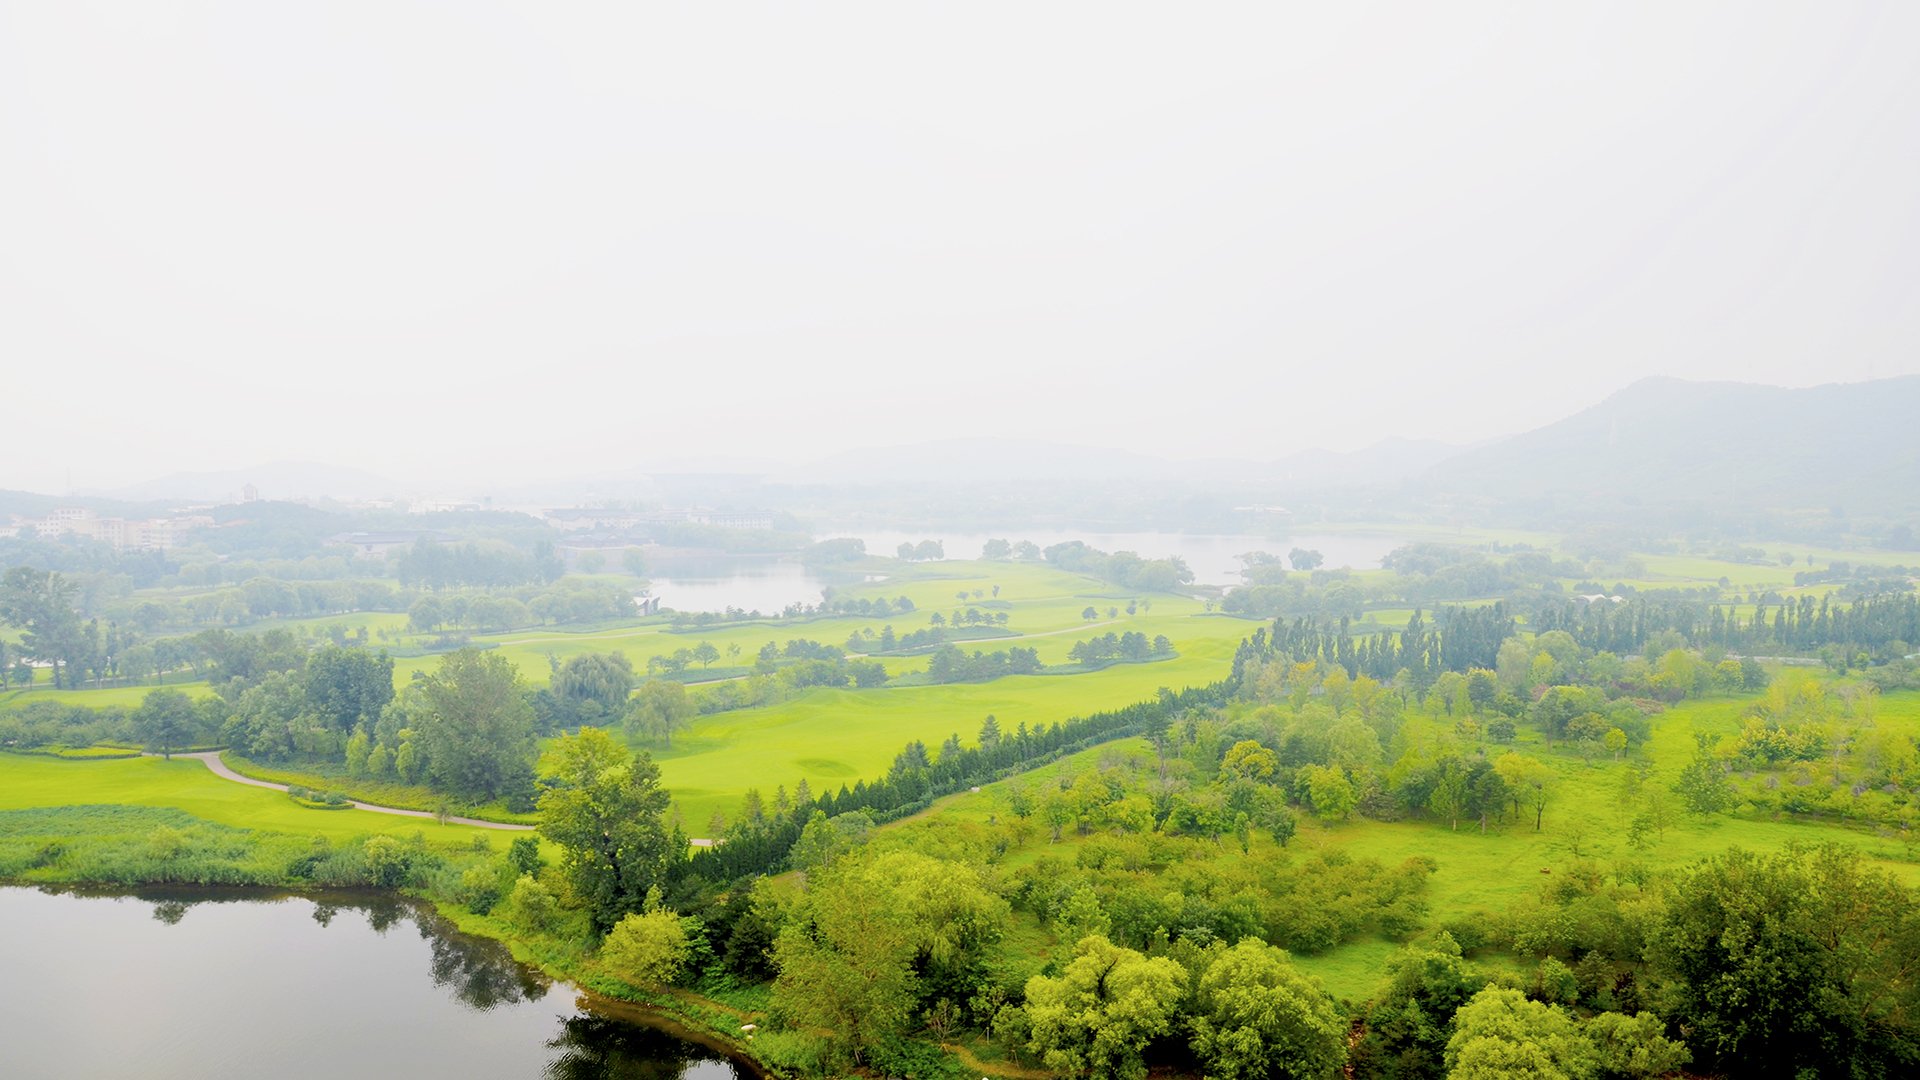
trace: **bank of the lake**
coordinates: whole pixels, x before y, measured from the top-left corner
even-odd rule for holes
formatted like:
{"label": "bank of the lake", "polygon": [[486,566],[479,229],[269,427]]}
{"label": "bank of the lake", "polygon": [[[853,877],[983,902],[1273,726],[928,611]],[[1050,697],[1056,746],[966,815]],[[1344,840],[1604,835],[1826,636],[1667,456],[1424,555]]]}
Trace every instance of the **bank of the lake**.
{"label": "bank of the lake", "polygon": [[8,956],[9,978],[0,982],[0,1025],[10,1074],[50,1078],[136,1074],[161,1079],[272,1073],[277,1076],[427,1075],[579,1077],[634,1073],[712,1080],[739,1080],[759,1072],[730,1047],[636,1009],[586,993],[516,961],[501,944],[461,933],[429,908],[391,894],[183,888],[118,891],[0,887],[0,955]]}

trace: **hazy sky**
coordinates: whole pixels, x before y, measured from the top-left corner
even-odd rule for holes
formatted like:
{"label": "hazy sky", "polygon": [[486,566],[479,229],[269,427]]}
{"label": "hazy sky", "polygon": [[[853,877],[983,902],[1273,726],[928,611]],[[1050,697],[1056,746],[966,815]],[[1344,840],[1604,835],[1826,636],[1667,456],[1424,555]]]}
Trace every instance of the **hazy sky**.
{"label": "hazy sky", "polygon": [[1034,436],[1181,456],[1273,456],[1312,445],[1354,449],[1391,433],[1471,441],[1557,419],[1648,373],[1805,384],[1920,371],[1920,3],[992,4],[126,3],[0,2],[0,487],[110,486],[163,473],[301,457],[450,481],[606,471],[680,456],[803,458],[850,447],[965,435]]}

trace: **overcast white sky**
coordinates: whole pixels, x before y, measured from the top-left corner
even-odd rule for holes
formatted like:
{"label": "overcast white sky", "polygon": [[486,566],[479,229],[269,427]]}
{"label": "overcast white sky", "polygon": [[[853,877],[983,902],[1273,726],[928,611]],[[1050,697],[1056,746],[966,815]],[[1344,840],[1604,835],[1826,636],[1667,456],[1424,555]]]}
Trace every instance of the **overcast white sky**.
{"label": "overcast white sky", "polygon": [[296,457],[448,481],[594,472],[682,455],[805,458],[850,447],[965,435],[1037,436],[1179,456],[1274,456],[1307,446],[1355,448],[1391,434],[1471,441],[1557,419],[1648,373],[1806,385],[1920,371],[1920,3],[1003,4],[97,3],[0,1],[0,486],[55,491]]}

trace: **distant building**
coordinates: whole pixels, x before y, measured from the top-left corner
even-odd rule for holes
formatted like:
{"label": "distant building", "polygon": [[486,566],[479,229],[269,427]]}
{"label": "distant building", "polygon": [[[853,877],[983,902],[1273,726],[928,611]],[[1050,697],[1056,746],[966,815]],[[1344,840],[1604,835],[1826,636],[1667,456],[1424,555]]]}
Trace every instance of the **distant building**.
{"label": "distant building", "polygon": [[244,504],[257,502],[261,500],[260,492],[257,486],[251,483],[246,483],[241,490],[241,502]]}
{"label": "distant building", "polygon": [[650,526],[689,524],[743,530],[771,530],[774,526],[774,515],[768,511],[742,511],[682,508],[647,511],[577,507],[550,509],[544,512],[544,519],[555,528],[567,531],[591,531],[609,533],[639,532]]}
{"label": "distant building", "polygon": [[353,548],[355,557],[369,559],[384,559],[390,552],[407,549],[422,541],[437,543],[442,539],[439,534],[426,531],[392,531],[388,532],[355,532],[338,534],[327,539],[330,546],[345,546]]}
{"label": "distant building", "polygon": [[61,507],[50,511],[46,518],[37,520],[15,518],[7,533],[16,536],[30,528],[37,536],[48,538],[70,537],[97,541],[111,545],[116,551],[139,550],[169,550],[181,545],[187,533],[194,529],[213,526],[213,518],[203,515],[178,515],[173,517],[138,520],[99,516],[89,508]]}
{"label": "distant building", "polygon": [[1590,604],[1601,602],[1607,602],[1616,604],[1626,602],[1626,597],[1606,594],[1577,594],[1574,599]]}

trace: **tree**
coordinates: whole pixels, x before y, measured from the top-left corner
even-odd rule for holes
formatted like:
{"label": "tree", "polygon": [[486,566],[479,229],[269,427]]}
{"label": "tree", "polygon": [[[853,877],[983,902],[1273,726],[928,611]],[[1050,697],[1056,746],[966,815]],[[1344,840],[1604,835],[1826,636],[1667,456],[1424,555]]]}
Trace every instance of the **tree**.
{"label": "tree", "polygon": [[1535,829],[1540,832],[1545,806],[1550,799],[1557,777],[1551,767],[1535,759],[1510,751],[1493,761],[1494,768],[1507,787],[1516,804],[1525,803],[1536,811]]}
{"label": "tree", "polygon": [[304,673],[304,691],[308,704],[335,731],[345,733],[364,723],[371,724],[393,698],[393,660],[384,652],[371,654],[361,649],[327,645],[307,657]]}
{"label": "tree", "polygon": [[1324,560],[1322,553],[1316,550],[1294,547],[1289,553],[1288,559],[1294,571],[1310,571],[1317,568],[1323,564]]}
{"label": "tree", "polygon": [[409,610],[409,625],[416,632],[424,633],[436,630],[447,621],[446,608],[438,598],[431,596],[424,596],[413,603]]}
{"label": "tree", "polygon": [[491,798],[531,786],[536,753],[534,716],[517,669],[502,655],[466,648],[446,656],[436,672],[419,682],[416,702],[410,713],[433,784],[451,792],[477,798]]}
{"label": "tree", "polygon": [[1252,740],[1243,740],[1234,744],[1223,757],[1220,767],[1223,773],[1238,780],[1256,782],[1271,782],[1277,774],[1279,762],[1273,751]]}
{"label": "tree", "polygon": [[621,716],[636,679],[631,663],[623,653],[587,653],[569,658],[553,673],[551,690],[567,707],[568,714],[577,722],[589,722],[605,717]]}
{"label": "tree", "polygon": [[1217,956],[1198,981],[1197,1007],[1191,1019],[1193,1051],[1204,1065],[1206,1077],[1233,1080],[1272,1077],[1313,1078],[1335,1077],[1345,1062],[1348,1024],[1318,981],[1298,973],[1285,951],[1249,936]]}
{"label": "tree", "polygon": [[643,552],[637,548],[629,547],[623,551],[622,558],[623,567],[632,576],[645,578],[647,574],[647,563]]}
{"label": "tree", "polygon": [[1007,915],[1007,903],[988,891],[972,868],[907,851],[893,851],[872,857],[844,859],[810,878],[807,891],[776,940],[773,955],[779,973],[774,986],[774,1009],[794,1023],[829,1030],[839,1049],[858,1061],[873,1047],[900,1035],[926,1005],[941,998],[966,1002],[985,985],[992,956]]}
{"label": "tree", "polygon": [[1417,1078],[1443,1075],[1442,1056],[1453,1029],[1453,1018],[1460,1007],[1487,982],[1462,959],[1458,944],[1443,931],[1429,947],[1407,947],[1387,962],[1386,985],[1366,1010],[1365,1038],[1354,1048],[1355,1073],[1361,1077]]}
{"label": "tree", "polygon": [[1356,799],[1351,783],[1340,768],[1327,766],[1309,765],[1299,771],[1305,781],[1309,802],[1317,816],[1325,823],[1346,819],[1355,807]]}
{"label": "tree", "polygon": [[792,868],[811,872],[823,869],[863,844],[874,825],[872,818],[864,811],[854,811],[829,818],[822,810],[814,809],[788,856]]}
{"label": "tree", "polygon": [[670,749],[672,734],[695,714],[695,706],[682,683],[665,679],[653,679],[642,684],[629,709],[626,722],[629,730],[659,738],[664,746]]}
{"label": "tree", "polygon": [[1445,1057],[1449,1080],[1578,1080],[1592,1076],[1597,1063],[1594,1048],[1576,1028],[1572,1019],[1557,1007],[1529,1000],[1517,990],[1488,986],[1460,1008],[1454,1019],[1454,1033],[1447,1043]]}
{"label": "tree", "polygon": [[693,651],[693,659],[702,665],[703,669],[710,668],[712,663],[718,660],[721,654],[716,646],[709,641],[703,640],[696,645]]}
{"label": "tree", "polygon": [[1615,1012],[1600,1013],[1583,1024],[1583,1032],[1594,1047],[1600,1075],[1621,1080],[1640,1080],[1674,1074],[1691,1060],[1691,1054],[1683,1043],[1665,1037],[1665,1024],[1654,1014],[1643,1011],[1631,1017]]}
{"label": "tree", "polygon": [[1095,621],[1098,617],[1098,612],[1093,606],[1089,605],[1081,613],[1082,618],[1087,621]]}
{"label": "tree", "polygon": [[150,752],[159,752],[169,760],[172,751],[190,744],[199,719],[192,699],[180,691],[160,689],[148,693],[132,718],[135,729]]}
{"label": "tree", "polygon": [[1674,785],[1674,791],[1679,794],[1689,811],[1704,816],[1722,812],[1732,804],[1733,793],[1724,768],[1702,744],[1691,762],[1683,769]]}
{"label": "tree", "polygon": [[84,649],[84,631],[74,603],[76,589],[72,582],[58,573],[44,571],[28,566],[14,566],[0,578],[0,620],[21,629],[21,650],[26,656],[50,664],[54,688],[73,687],[75,677],[71,669]]}
{"label": "tree", "polygon": [[561,737],[550,752],[555,786],[539,798],[540,834],[562,848],[561,870],[586,907],[597,931],[607,931],[624,916],[640,910],[649,889],[663,880],[670,861],[685,845],[664,824],[670,796],[660,785],[658,768],[644,752],[636,760],[603,730],[587,728],[574,735]]}
{"label": "tree", "polygon": [[1920,1066],[1920,1042],[1913,1029],[1920,998],[1911,973],[1920,967],[1920,906],[1912,890],[1864,862],[1857,850],[1832,845],[1763,856],[1733,848],[1684,872],[1670,890],[1666,913],[1649,935],[1646,955],[1653,973],[1663,984],[1664,1013],[1685,1018],[1689,1043],[1707,1074],[1767,1077],[1913,1075]]}
{"label": "tree", "polygon": [[1616,761],[1627,747],[1629,741],[1625,732],[1619,727],[1611,727],[1603,737],[1603,743]]}
{"label": "tree", "polygon": [[658,910],[644,913],[627,913],[610,931],[601,948],[600,961],[620,979],[632,985],[647,987],[667,985],[677,978],[689,955],[688,938],[682,920],[670,911]]}
{"label": "tree", "polygon": [[1029,1032],[1028,1049],[1041,1055],[1048,1069],[1070,1076],[1110,1080],[1138,1080],[1146,1075],[1141,1053],[1149,1042],[1170,1032],[1187,989],[1188,971],[1169,957],[1148,958],[1138,952],[1114,945],[1105,936],[1091,935],[1079,940],[1075,957],[1056,978],[1035,974],[1026,984],[1025,1016]]}
{"label": "tree", "polygon": [[989,539],[983,544],[982,553],[982,558],[988,560],[1004,560],[1010,558],[1013,552],[1012,546],[1006,539]]}

